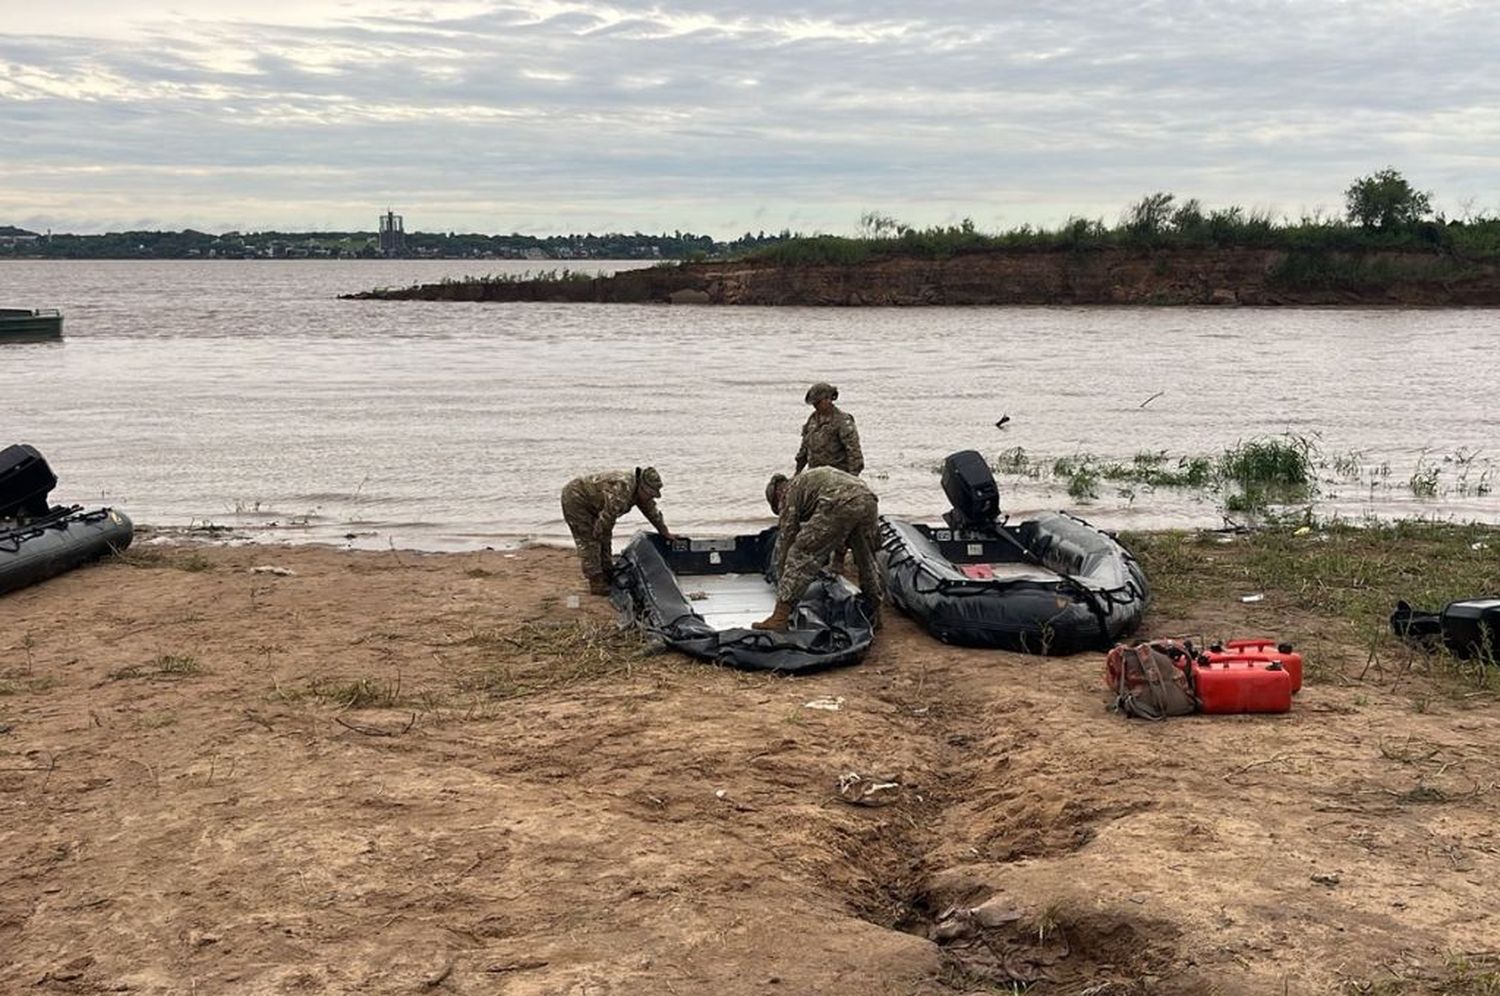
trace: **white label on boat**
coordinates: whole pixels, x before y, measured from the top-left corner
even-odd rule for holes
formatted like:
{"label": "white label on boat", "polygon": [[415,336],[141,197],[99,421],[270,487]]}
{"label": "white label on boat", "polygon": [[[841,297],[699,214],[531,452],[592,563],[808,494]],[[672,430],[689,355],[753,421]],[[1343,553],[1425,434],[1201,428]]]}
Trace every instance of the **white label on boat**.
{"label": "white label on boat", "polygon": [[984,548],[983,544],[977,543],[969,543],[966,548],[967,550],[967,554],[973,556],[978,556],[983,554]]}
{"label": "white label on boat", "polygon": [[732,551],[735,547],[735,540],[731,537],[719,538],[695,539],[690,542],[689,549],[694,552],[715,551]]}
{"label": "white label on boat", "polygon": [[717,552],[710,552],[709,557],[709,563],[717,565],[721,563],[721,555]]}

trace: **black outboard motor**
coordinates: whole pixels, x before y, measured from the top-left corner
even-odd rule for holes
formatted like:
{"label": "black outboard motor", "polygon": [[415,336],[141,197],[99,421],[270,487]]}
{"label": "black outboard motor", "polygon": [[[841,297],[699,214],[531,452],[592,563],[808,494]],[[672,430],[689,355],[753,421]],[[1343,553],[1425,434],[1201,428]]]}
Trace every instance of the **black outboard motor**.
{"label": "black outboard motor", "polygon": [[16,444],[0,450],[0,518],[35,517],[46,516],[49,510],[48,496],[58,482],[44,457],[33,447],[26,444]]}
{"label": "black outboard motor", "polygon": [[944,515],[945,520],[951,528],[992,529],[999,515],[998,487],[989,466],[981,454],[972,449],[951,454],[944,460],[942,472],[942,488],[954,507]]}

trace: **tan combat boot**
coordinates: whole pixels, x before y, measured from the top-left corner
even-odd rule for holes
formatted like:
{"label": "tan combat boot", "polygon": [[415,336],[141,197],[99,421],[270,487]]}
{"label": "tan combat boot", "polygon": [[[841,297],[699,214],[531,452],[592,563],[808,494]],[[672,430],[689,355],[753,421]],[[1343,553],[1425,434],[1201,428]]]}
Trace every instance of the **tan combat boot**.
{"label": "tan combat boot", "polygon": [[766,619],[752,624],[752,629],[785,632],[789,627],[790,615],[793,608],[793,603],[777,600],[773,613]]}

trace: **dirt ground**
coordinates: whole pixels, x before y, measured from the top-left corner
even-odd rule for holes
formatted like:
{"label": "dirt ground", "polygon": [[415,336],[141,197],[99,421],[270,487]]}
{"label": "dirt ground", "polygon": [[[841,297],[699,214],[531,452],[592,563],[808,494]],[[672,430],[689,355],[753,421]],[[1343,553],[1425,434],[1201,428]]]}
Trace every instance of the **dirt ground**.
{"label": "dirt ground", "polygon": [[[1097,654],[1050,660],[942,646],[894,610],[865,664],[798,680],[733,673],[670,654],[636,655],[603,600],[584,596],[570,554],[550,549],[441,555],[314,548],[140,546],[129,556],[5,596],[0,668],[0,993],[942,994],[975,992],[1220,994],[1492,992],[1500,949],[1500,708],[1491,696],[1457,694],[1391,658],[1366,671],[1367,648],[1332,643],[1293,598],[1206,603],[1148,617],[1147,634],[1286,635],[1309,651],[1309,678],[1290,716],[1127,721],[1104,711]],[[901,783],[890,805],[861,808],[840,799],[836,781],[848,771]]]}

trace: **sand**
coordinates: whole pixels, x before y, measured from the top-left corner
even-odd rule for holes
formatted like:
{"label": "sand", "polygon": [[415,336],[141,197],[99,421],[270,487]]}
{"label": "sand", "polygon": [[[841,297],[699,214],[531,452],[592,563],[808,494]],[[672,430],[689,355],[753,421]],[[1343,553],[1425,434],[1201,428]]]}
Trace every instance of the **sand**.
{"label": "sand", "polygon": [[[1500,950],[1499,711],[1491,698],[1450,695],[1421,672],[1386,660],[1359,682],[1367,650],[1317,642],[1318,621],[1275,598],[1260,606],[1203,604],[1180,616],[1148,615],[1149,633],[1279,631],[1310,648],[1309,679],[1290,716],[1127,721],[1103,710],[1097,654],[1050,660],[942,646],[894,611],[865,664],[797,680],[731,672],[669,654],[638,655],[614,632],[607,604],[583,592],[569,553],[548,549],[467,554],[357,553],[317,547],[151,547],[5,597],[0,678],[0,993],[684,993],[977,993],[1035,980],[1038,994],[1462,992]],[[900,783],[889,805],[863,808],[838,797],[838,777],[850,771]]]}

